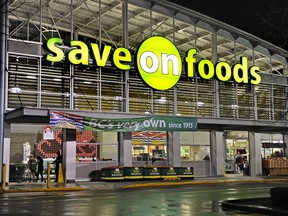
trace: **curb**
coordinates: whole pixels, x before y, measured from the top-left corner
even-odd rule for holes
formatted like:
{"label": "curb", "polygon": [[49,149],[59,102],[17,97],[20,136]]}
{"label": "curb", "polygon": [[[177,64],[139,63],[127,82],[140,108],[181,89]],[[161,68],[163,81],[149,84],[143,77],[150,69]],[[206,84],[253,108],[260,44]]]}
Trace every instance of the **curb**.
{"label": "curb", "polygon": [[121,187],[124,189],[133,188],[153,187],[159,187],[172,186],[191,185],[211,184],[215,184],[232,183],[239,183],[244,182],[242,183],[253,182],[268,182],[283,181],[287,181],[287,179],[261,179],[257,180],[253,179],[255,180],[222,180],[204,181],[186,182],[176,182],[154,183],[147,183],[133,184]]}
{"label": "curb", "polygon": [[47,192],[64,191],[79,191],[86,190],[85,188],[79,187],[60,187],[58,188],[37,188],[21,189],[10,189],[2,191],[0,192],[5,193],[14,193],[31,192]]}

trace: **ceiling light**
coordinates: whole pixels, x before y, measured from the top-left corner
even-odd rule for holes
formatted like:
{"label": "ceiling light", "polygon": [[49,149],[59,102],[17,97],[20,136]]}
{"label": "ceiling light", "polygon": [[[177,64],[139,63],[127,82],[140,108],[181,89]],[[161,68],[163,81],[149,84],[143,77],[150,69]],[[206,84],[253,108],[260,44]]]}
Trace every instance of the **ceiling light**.
{"label": "ceiling light", "polygon": [[161,103],[166,103],[167,102],[166,97],[160,97],[162,98],[158,99],[158,102]]}
{"label": "ceiling light", "polygon": [[197,106],[203,106],[204,104],[204,102],[197,102]]}
{"label": "ceiling light", "polygon": [[20,88],[17,86],[13,87],[12,87],[10,91],[12,92],[10,93],[21,93],[22,92],[21,88]]}
{"label": "ceiling light", "polygon": [[29,76],[29,75],[25,78],[32,79],[36,79],[36,76]]}

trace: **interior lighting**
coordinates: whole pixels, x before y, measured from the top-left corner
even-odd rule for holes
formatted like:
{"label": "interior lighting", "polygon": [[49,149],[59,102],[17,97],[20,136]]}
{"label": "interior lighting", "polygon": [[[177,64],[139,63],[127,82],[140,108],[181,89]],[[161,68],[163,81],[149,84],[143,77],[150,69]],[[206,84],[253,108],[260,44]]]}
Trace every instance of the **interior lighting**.
{"label": "interior lighting", "polygon": [[166,97],[160,97],[162,98],[158,99],[158,102],[164,104],[162,103],[166,103],[167,102]]}
{"label": "interior lighting", "polygon": [[36,79],[36,76],[29,76],[29,75],[25,78],[32,79]]}
{"label": "interior lighting", "polygon": [[120,101],[124,99],[120,96],[115,96],[115,100],[118,101]]}
{"label": "interior lighting", "polygon": [[204,102],[197,102],[197,106],[203,106],[204,104]]}
{"label": "interior lighting", "polygon": [[10,91],[12,92],[10,93],[21,93],[22,91],[20,87],[16,86],[14,87],[12,87]]}

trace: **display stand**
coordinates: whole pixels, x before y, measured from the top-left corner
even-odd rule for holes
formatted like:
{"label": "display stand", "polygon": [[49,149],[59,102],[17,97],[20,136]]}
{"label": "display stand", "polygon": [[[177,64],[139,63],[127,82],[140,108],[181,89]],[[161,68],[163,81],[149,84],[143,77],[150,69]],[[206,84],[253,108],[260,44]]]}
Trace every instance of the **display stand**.
{"label": "display stand", "polygon": [[[262,171],[263,175],[278,176],[284,175],[288,175],[288,161],[285,156],[285,153],[286,143],[262,143],[262,148],[264,148],[264,157],[262,161]],[[269,156],[266,157],[266,149],[271,149],[272,154],[271,157]],[[273,151],[276,149],[280,149],[280,153],[279,151]]]}

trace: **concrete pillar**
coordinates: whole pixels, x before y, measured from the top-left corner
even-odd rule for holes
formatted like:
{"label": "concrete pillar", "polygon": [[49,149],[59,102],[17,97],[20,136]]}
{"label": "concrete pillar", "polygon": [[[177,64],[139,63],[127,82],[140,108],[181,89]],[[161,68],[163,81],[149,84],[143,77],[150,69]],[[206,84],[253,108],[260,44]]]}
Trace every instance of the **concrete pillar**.
{"label": "concrete pillar", "polygon": [[74,129],[68,129],[64,128],[63,130],[62,128],[63,138],[63,144],[62,163],[63,169],[64,181],[67,183],[74,183],[76,180],[76,130]]}
{"label": "concrete pillar", "polygon": [[[5,0],[0,0],[0,182],[2,178],[2,164],[7,162],[6,159],[6,151],[4,135],[5,125],[4,121],[5,105],[5,90],[6,70],[5,72],[6,67],[7,47],[8,24],[8,6],[9,2]],[[9,142],[9,152],[10,150],[10,140]],[[7,163],[7,167],[9,167],[8,164]],[[9,172],[9,168],[7,169]]]}
{"label": "concrete pillar", "polygon": [[[10,134],[10,127],[11,127],[9,123],[4,122],[3,144],[3,164],[6,164],[6,184],[7,186],[9,181],[10,163],[10,145],[11,141]],[[1,170],[2,172],[2,169]]]}
{"label": "concrete pillar", "polygon": [[168,132],[168,165],[170,166],[179,167],[181,166],[180,153],[180,132]]}
{"label": "concrete pillar", "polygon": [[248,132],[249,150],[249,160],[250,172],[250,176],[261,176],[262,174],[262,170],[261,151],[261,143],[260,134],[258,133],[252,132]]}
{"label": "concrete pillar", "polygon": [[210,134],[210,138],[211,158],[211,175],[214,176],[224,176],[225,169],[224,168],[226,164],[225,163],[225,153],[226,146],[225,139],[223,139],[223,132],[211,131]]}
{"label": "concrete pillar", "polygon": [[286,147],[284,151],[284,155],[287,159],[288,155],[288,147],[287,149],[288,145],[288,134],[283,134],[283,143],[287,144],[286,145]]}
{"label": "concrete pillar", "polygon": [[119,157],[119,165],[122,166],[132,166],[132,133],[130,132],[119,132],[118,139],[119,151],[118,149]]}

